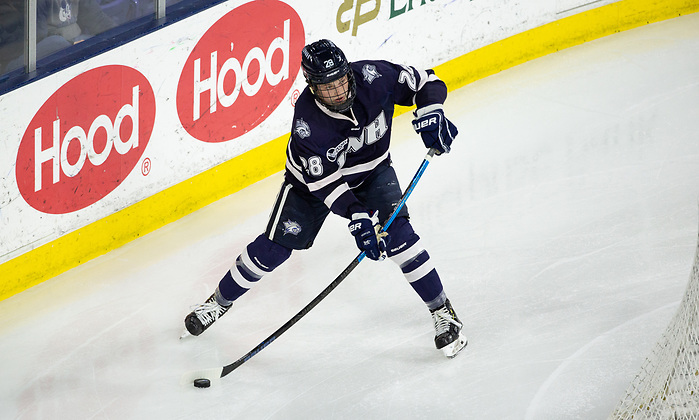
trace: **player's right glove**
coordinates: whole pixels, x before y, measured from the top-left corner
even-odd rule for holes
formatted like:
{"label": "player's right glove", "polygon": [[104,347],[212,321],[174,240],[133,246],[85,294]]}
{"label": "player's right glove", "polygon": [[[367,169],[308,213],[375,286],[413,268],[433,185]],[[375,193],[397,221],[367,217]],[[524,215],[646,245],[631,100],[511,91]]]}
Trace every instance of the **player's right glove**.
{"label": "player's right glove", "polygon": [[351,221],[348,226],[351,233],[355,238],[358,248],[365,253],[368,258],[379,261],[385,259],[385,253],[388,241],[388,234],[385,232],[380,232],[380,228],[378,217],[378,211],[375,211],[371,217],[368,212],[360,212],[351,214]]}
{"label": "player's right glove", "polygon": [[418,134],[420,134],[424,143],[427,148],[434,148],[437,154],[449,153],[454,138],[459,133],[454,124],[449,121],[444,115],[443,109],[441,104],[434,104],[415,110],[414,113],[415,119],[412,121],[413,127]]}

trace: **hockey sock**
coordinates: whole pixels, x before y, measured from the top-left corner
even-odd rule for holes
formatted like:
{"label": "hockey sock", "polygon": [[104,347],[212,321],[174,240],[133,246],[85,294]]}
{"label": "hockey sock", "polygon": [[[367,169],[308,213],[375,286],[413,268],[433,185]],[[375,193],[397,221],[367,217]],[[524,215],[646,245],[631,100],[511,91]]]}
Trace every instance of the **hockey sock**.
{"label": "hockey sock", "polygon": [[220,291],[218,287],[217,287],[216,291],[215,289],[214,297],[217,303],[221,306],[226,307],[230,306],[233,302],[228,300],[224,298]]}
{"label": "hockey sock", "polygon": [[259,235],[253,242],[249,244],[239,256],[231,269],[227,272],[219,283],[218,289],[222,297],[226,300],[231,302],[236,300],[246,292],[253,286],[265,275],[271,272],[289,258],[291,254],[291,249],[282,246],[273,242],[263,235]]}
{"label": "hockey sock", "polygon": [[412,258],[399,265],[406,279],[428,307],[430,310],[435,309],[444,304],[446,298],[441,281],[434,266],[430,260],[428,252],[419,246],[421,242],[417,242],[418,249],[414,250],[418,253]]}
{"label": "hockey sock", "polygon": [[411,286],[430,309],[435,309],[443,305],[446,299],[441,281],[427,251],[422,246],[419,238],[406,218],[399,218],[389,229],[389,234],[392,239],[388,252],[389,258],[398,265]]}

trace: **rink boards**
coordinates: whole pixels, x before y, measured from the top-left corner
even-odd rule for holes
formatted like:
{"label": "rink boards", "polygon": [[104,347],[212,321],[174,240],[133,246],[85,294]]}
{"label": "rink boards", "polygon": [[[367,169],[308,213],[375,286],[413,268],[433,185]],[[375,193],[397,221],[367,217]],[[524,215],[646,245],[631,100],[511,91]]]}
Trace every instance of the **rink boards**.
{"label": "rink boards", "polygon": [[[0,300],[111,250],[283,169],[286,143],[295,98],[303,88],[298,51],[304,43],[323,37],[333,38],[351,58],[382,58],[434,69],[452,90],[529,60],[620,31],[699,10],[697,1],[624,0],[615,2],[553,1],[510,5],[503,2],[392,1],[363,5],[360,1],[307,9],[272,0],[256,2],[228,2],[0,97],[0,110],[7,120],[0,138],[0,168],[4,177],[0,186]],[[249,25],[250,14],[267,21],[264,25]],[[100,133],[111,133],[113,140],[99,141]],[[220,37],[231,26],[238,31]],[[94,108],[93,114],[75,111]]]}

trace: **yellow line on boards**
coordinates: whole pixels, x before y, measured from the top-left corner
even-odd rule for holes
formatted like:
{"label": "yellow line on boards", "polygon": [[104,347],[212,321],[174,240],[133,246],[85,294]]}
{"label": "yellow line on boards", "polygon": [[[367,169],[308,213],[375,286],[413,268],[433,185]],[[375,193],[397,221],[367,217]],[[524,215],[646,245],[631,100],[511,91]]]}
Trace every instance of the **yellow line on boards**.
{"label": "yellow line on boards", "polygon": [[[25,253],[0,265],[0,301],[40,283],[96,257],[104,254],[226,196],[242,189],[283,169],[285,160],[285,149],[289,133],[280,137],[102,219]],[[598,38],[647,24],[699,11],[699,2],[695,0],[624,0],[567,17],[513,36],[468,53],[435,67],[435,72],[453,90],[480,79],[539,57]],[[408,111],[407,107],[397,107],[395,117]]]}

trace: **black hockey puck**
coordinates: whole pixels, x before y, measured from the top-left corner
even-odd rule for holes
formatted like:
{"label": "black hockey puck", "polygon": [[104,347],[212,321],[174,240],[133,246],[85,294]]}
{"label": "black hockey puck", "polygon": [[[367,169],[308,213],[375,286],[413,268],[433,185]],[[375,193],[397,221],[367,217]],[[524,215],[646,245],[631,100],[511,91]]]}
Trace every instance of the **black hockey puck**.
{"label": "black hockey puck", "polygon": [[201,388],[206,388],[210,387],[211,384],[209,379],[202,378],[200,379],[195,379],[193,383],[194,385],[194,387]]}

